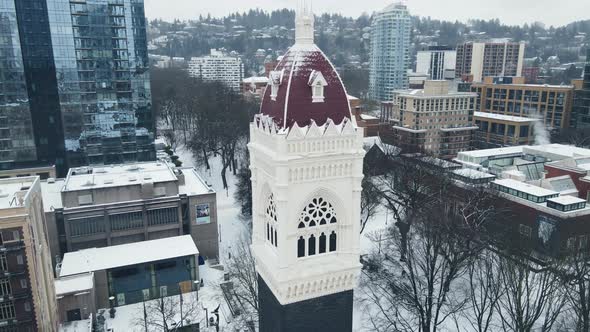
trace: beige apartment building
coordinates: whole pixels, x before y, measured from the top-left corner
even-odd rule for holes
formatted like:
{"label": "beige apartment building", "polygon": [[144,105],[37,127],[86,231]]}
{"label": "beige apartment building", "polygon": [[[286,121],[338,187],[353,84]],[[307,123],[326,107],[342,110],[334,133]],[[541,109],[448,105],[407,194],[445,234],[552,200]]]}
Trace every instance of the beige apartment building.
{"label": "beige apartment building", "polygon": [[455,157],[457,153],[468,149],[471,143],[473,131],[478,128],[473,125],[475,101],[477,94],[469,92],[451,92],[448,81],[439,80],[435,81],[426,81],[423,90],[398,90],[394,92],[394,97],[392,102],[382,104],[381,115],[381,121],[390,124],[392,133],[390,143],[400,147],[405,152],[418,152],[431,154],[446,159]]}
{"label": "beige apartment building", "polygon": [[525,43],[510,42],[503,40],[497,40],[486,42],[467,42],[457,46],[457,50],[455,74],[456,77],[465,81],[482,82],[485,77],[492,76],[521,76],[523,67],[524,57]]}
{"label": "beige apartment building", "polygon": [[[482,83],[474,83],[471,87],[471,91],[478,94],[476,105],[476,115],[475,120],[484,124],[489,121],[490,127],[480,129],[477,136],[481,138],[483,132],[489,131],[488,139],[482,142],[489,144],[479,145],[480,148],[511,145],[530,144],[534,142],[529,138],[535,135],[532,124],[539,121],[549,131],[556,129],[564,129],[569,127],[572,114],[574,91],[574,85],[544,85],[524,84],[524,77],[486,77]],[[504,115],[503,122],[498,122],[499,118],[484,114]],[[495,130],[491,128],[491,123],[501,123],[507,126],[497,126]]]}
{"label": "beige apartment building", "polygon": [[3,331],[43,331],[52,332],[57,330],[57,310],[53,271],[43,210],[43,204],[39,176],[4,179],[0,179],[0,325]]}

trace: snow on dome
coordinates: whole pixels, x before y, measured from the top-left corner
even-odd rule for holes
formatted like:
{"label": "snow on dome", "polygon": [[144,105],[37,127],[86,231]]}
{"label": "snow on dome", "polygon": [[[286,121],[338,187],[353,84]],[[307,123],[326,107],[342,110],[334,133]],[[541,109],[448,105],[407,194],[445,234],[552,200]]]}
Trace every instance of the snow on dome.
{"label": "snow on dome", "polygon": [[[261,114],[271,117],[279,128],[291,128],[295,122],[300,126],[307,126],[314,122],[320,126],[326,123],[329,118],[336,124],[342,123],[345,118],[352,119],[351,112],[346,91],[341,79],[333,65],[325,55],[313,42],[313,16],[310,6],[305,6],[297,12],[296,24],[299,28],[296,32],[296,43],[288,50],[272,73],[268,84],[273,88],[266,89],[261,104]],[[310,82],[317,81],[318,77],[322,80],[323,90],[323,98],[318,103],[318,98],[314,99]],[[277,79],[279,75],[283,79]]]}

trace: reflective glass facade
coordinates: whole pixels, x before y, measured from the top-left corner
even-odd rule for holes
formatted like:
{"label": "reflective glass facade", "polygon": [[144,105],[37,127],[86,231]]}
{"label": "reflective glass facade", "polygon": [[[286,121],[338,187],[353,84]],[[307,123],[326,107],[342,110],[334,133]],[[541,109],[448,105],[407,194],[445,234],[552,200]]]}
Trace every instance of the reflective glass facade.
{"label": "reflective glass facade", "polygon": [[572,124],[572,126],[579,128],[590,128],[590,48],[587,51],[586,63],[584,71],[583,81],[583,85],[582,89],[575,92],[575,97],[574,114]]}
{"label": "reflective glass facade", "polygon": [[408,87],[408,82],[407,71],[409,67],[409,49],[411,45],[410,32],[411,34],[411,18],[406,6],[401,4],[393,4],[381,11],[375,14],[372,21],[371,34],[370,74],[369,85],[369,93],[371,98],[380,101],[392,101],[394,90],[403,89]]}
{"label": "reflective glass facade", "polygon": [[153,147],[154,129],[151,108],[151,97],[148,65],[145,18],[143,0],[50,0],[48,11],[59,92],[59,98],[64,126],[65,147],[69,167],[90,164],[107,164],[156,159]]}
{"label": "reflective glass facade", "polygon": [[27,92],[23,59],[14,0],[0,0],[0,169],[11,168],[17,161],[24,162],[31,162],[36,161],[37,157],[31,114],[31,109]]}
{"label": "reflective glass facade", "polygon": [[[59,175],[65,175],[67,168],[85,165],[155,160],[153,143],[155,128],[151,108],[151,98],[147,51],[145,14],[142,0],[0,0],[0,46],[2,50],[0,68],[0,93],[2,97],[0,109],[0,169],[3,161],[35,161],[56,164]],[[15,125],[11,125],[11,117],[18,117]]]}

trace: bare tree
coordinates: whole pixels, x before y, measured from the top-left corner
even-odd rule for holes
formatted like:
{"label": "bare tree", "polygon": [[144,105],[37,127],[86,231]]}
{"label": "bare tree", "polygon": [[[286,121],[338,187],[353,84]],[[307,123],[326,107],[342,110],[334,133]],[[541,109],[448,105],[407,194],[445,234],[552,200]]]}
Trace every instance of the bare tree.
{"label": "bare tree", "polygon": [[360,233],[362,234],[368,222],[374,218],[378,213],[379,209],[382,205],[380,192],[377,186],[373,182],[371,178],[365,176],[362,182],[361,203],[361,228]]}
{"label": "bare tree", "polygon": [[586,332],[590,331],[590,266],[588,260],[588,249],[583,247],[578,249],[569,251],[566,255],[559,271],[566,295],[567,304],[571,308],[576,320],[574,324],[576,331],[582,331]]}
{"label": "bare tree", "polygon": [[[458,221],[452,213],[445,213],[445,199],[441,199],[437,204],[432,204],[430,208],[417,215],[413,215],[415,219],[404,243],[401,234],[393,228],[389,229],[389,240],[380,254],[371,253],[364,274],[366,282],[365,292],[375,311],[369,321],[375,331],[438,331],[449,317],[462,311],[467,299],[455,289],[457,281],[465,274],[470,263],[482,248],[474,240],[473,231]],[[401,246],[406,246],[406,254],[403,260],[395,259],[392,254]]]}
{"label": "bare tree", "polygon": [[146,332],[170,332],[175,331],[178,327],[191,324],[200,323],[203,318],[201,314],[201,309],[194,293],[190,293],[167,297],[163,297],[145,302],[141,309],[136,312],[136,317],[133,324]]}
{"label": "bare tree", "polygon": [[461,316],[465,318],[469,323],[473,331],[482,332],[494,331],[499,329],[497,322],[497,312],[496,307],[502,292],[499,276],[497,254],[489,250],[483,250],[477,258],[468,266],[467,278],[469,286],[467,290],[468,296],[467,310],[464,311]]}
{"label": "bare tree", "polygon": [[503,290],[496,306],[504,330],[520,332],[529,332],[535,330],[550,331],[557,320],[565,304],[565,296],[557,275],[552,270],[551,266],[539,267],[534,265],[521,256],[503,252],[499,257],[498,269],[499,273],[499,282]]}
{"label": "bare tree", "polygon": [[235,298],[241,307],[240,310],[243,322],[250,321],[256,324],[258,321],[259,302],[258,295],[258,275],[256,271],[255,259],[250,249],[250,244],[246,237],[243,237],[232,245],[231,253],[229,258],[226,262],[226,270],[229,274],[231,280],[233,284],[231,296]]}

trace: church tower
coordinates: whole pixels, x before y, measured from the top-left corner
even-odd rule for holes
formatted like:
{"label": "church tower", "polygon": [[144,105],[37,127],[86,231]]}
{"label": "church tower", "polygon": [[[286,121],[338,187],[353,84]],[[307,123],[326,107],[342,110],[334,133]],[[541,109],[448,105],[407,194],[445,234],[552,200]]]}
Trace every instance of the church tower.
{"label": "church tower", "polygon": [[261,110],[250,125],[250,150],[252,178],[253,212],[252,248],[258,273],[260,332],[348,332],[352,330],[353,290],[358,281],[361,267],[359,261],[360,199],[364,151],[362,147],[364,133],[354,123],[344,85],[334,67],[323,53],[314,43],[314,17],[308,1],[298,7],[296,19],[296,43],[287,52],[270,76],[262,101]]}

